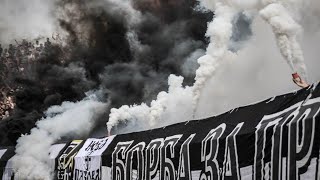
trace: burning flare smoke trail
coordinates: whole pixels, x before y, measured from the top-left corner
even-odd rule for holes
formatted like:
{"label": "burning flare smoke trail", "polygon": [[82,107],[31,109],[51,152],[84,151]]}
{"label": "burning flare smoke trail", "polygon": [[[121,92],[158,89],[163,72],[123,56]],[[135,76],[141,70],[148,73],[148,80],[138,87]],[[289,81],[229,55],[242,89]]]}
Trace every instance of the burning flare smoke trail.
{"label": "burning flare smoke trail", "polygon": [[302,50],[297,40],[297,36],[301,30],[301,28],[293,19],[286,8],[278,1],[272,1],[270,2],[262,0],[248,1],[239,1],[235,0],[227,1],[210,1],[204,0],[203,5],[207,8],[215,12],[216,16],[212,22],[208,26],[208,30],[206,35],[210,37],[210,43],[207,49],[206,55],[197,60],[200,65],[195,78],[196,81],[193,87],[194,97],[194,115],[195,115],[202,89],[209,78],[212,77],[221,60],[228,49],[228,45],[232,32],[232,20],[238,11],[257,10],[261,9],[259,12],[260,16],[268,23],[270,24],[276,37],[277,44],[283,57],[284,57],[292,71],[292,74],[297,73],[301,74],[303,79],[307,80],[306,66],[305,65]]}
{"label": "burning flare smoke trail", "polygon": [[276,37],[277,43],[281,53],[289,65],[293,73],[297,72],[301,75],[303,79],[307,80],[306,65],[305,67],[304,61],[303,54],[300,46],[297,40],[297,37],[302,28],[297,24],[290,15],[288,11],[284,6],[279,3],[273,3],[268,5],[260,11],[260,14],[263,19],[270,24]]}
{"label": "burning flare smoke trail", "polygon": [[[140,12],[135,10],[130,0],[123,1],[111,0],[95,0],[83,5],[82,1],[73,0],[67,1],[62,0],[57,2],[59,11],[59,25],[67,33],[65,47],[53,44],[52,49],[57,51],[36,62],[37,68],[35,80],[26,78],[23,82],[27,84],[24,89],[32,92],[33,96],[23,91],[22,100],[29,100],[23,104],[18,101],[17,106],[25,105],[32,111],[41,107],[40,116],[46,117],[37,122],[37,127],[31,130],[30,135],[25,135],[18,140],[16,148],[16,154],[13,161],[16,178],[23,177],[23,179],[51,179],[51,171],[48,160],[49,146],[63,138],[86,138],[93,127],[102,122],[102,116],[112,107],[127,103],[144,101],[164,86],[161,81],[167,81],[167,77],[172,71],[180,73],[181,64],[191,55],[198,57],[205,44],[202,31],[198,34],[199,29],[206,29],[197,27],[195,35],[183,27],[193,25],[196,18],[189,21],[190,13],[177,22],[162,22],[162,19],[149,14],[145,17],[140,17]],[[171,77],[169,92],[160,94],[157,101],[152,102],[151,115],[144,115],[157,123],[159,116],[165,114],[169,108],[174,110],[172,99],[179,97],[181,103],[186,96],[192,95],[190,87],[187,91],[182,87],[183,77]],[[95,99],[87,98],[76,103],[68,102],[83,99],[86,91],[101,88],[102,94],[106,93],[110,106]],[[185,79],[193,79],[194,72],[185,75]],[[168,61],[173,59],[180,59],[169,64],[161,62],[165,60]],[[36,87],[37,91],[31,88],[33,84],[38,85],[40,81],[42,86]],[[144,41],[140,42],[137,36],[143,34]],[[190,3],[183,8],[191,11]],[[60,101],[68,101],[59,106],[50,106],[60,104]],[[99,94],[99,100],[107,99]],[[73,125],[69,126],[71,120],[76,121]],[[206,18],[202,18],[203,14],[200,21],[207,22]],[[39,98],[43,89],[44,97]],[[189,115],[180,119],[189,119]],[[36,100],[37,104],[31,104]],[[140,112],[146,112],[144,108]],[[52,100],[58,99],[51,104]],[[48,111],[42,112],[49,107]],[[115,119],[125,118],[122,116]],[[21,133],[17,132],[19,138]],[[188,112],[192,112],[191,108]]]}
{"label": "burning flare smoke trail", "polygon": [[200,65],[196,72],[195,82],[193,88],[193,102],[194,110],[193,114],[195,115],[201,93],[201,91],[205,85],[208,79],[213,76],[214,73],[219,66],[219,64],[225,54],[228,50],[228,43],[231,37],[232,33],[232,20],[236,13],[235,9],[224,4],[219,2],[215,7],[215,17],[212,22],[208,23],[208,29],[206,34],[210,39],[210,43],[207,49],[206,55],[199,58],[198,62]]}
{"label": "burning flare smoke trail", "polygon": [[[110,118],[107,124],[110,133],[116,125],[125,122],[128,129],[134,126],[136,130],[148,129],[162,126],[191,119],[195,114],[201,94],[208,81],[220,67],[225,57],[231,53],[229,49],[230,41],[233,31],[234,20],[238,13],[247,10],[255,10],[273,29],[280,51],[290,66],[292,73],[297,71],[306,78],[305,68],[302,52],[296,38],[302,28],[290,17],[290,11],[279,1],[268,2],[261,0],[232,0],[226,1],[205,0],[199,1],[203,7],[215,13],[215,17],[208,25],[206,35],[211,42],[204,53],[205,40],[202,40],[204,32],[200,31],[201,37],[194,37],[186,32],[190,30],[190,24],[195,25],[189,21],[190,16],[178,22],[170,23],[159,20],[148,13],[144,14],[135,8],[131,0],[96,0],[86,4],[77,4],[78,1],[71,0],[67,1],[61,0],[61,7],[67,8],[74,7],[68,15],[59,18],[60,25],[74,41],[70,46],[74,47],[69,56],[76,55],[71,61],[75,63],[65,62],[62,66],[59,62],[51,64],[43,64],[42,70],[39,74],[39,81],[48,79],[48,85],[60,85],[62,100],[76,101],[83,98],[83,93],[90,89],[101,88],[107,92],[113,107],[117,107],[122,104],[143,102],[153,98],[153,93],[165,88],[161,84],[166,80],[169,73],[183,74],[184,77],[180,76],[170,75],[168,79],[169,91],[163,91],[158,94],[156,99],[148,105],[144,103],[137,105],[127,106],[111,109]],[[17,154],[14,158],[14,166],[17,175],[29,179],[49,179],[51,175],[48,160],[48,152],[50,145],[62,137],[67,136],[77,137],[88,134],[98,116],[109,110],[109,106],[94,99],[88,98],[76,103],[65,102],[60,106],[53,106],[44,114],[48,117],[37,123],[37,127],[32,130],[30,135],[23,136],[18,140]],[[186,57],[195,57],[198,61],[200,66],[194,75],[193,67],[190,74],[184,73],[180,68]],[[88,41],[86,45],[94,47],[86,52],[86,46],[82,47],[81,40]],[[194,86],[184,86],[183,83],[188,84],[196,74]],[[63,94],[66,90],[65,86],[72,86],[74,91]],[[70,119],[76,119],[74,126],[65,126],[70,123]],[[27,102],[27,106],[32,110],[36,109]],[[70,95],[80,94],[75,97],[68,97]],[[43,104],[43,100],[39,100],[38,104]],[[35,97],[40,95],[36,90]],[[58,76],[59,81],[49,81],[55,80]],[[58,60],[54,56],[51,60]],[[80,37],[83,32],[84,39]],[[41,87],[36,89],[48,89]],[[78,119],[73,115],[79,115]],[[32,99],[29,94],[25,95]],[[62,73],[64,77],[59,77]],[[165,48],[169,49],[167,53]]]}
{"label": "burning flare smoke trail", "polygon": [[[232,21],[238,13],[244,11],[248,13],[254,11],[258,11],[265,21],[270,24],[277,40],[277,44],[283,57],[284,57],[289,65],[292,72],[301,74],[303,79],[307,79],[306,67],[304,63],[302,51],[296,37],[302,29],[292,18],[287,10],[280,1],[271,1],[271,2],[262,0],[244,1],[239,1],[235,0],[225,1],[199,0],[203,7],[211,11],[215,12],[215,16],[212,22],[208,23],[208,26],[206,36],[210,38],[210,42],[207,48],[206,54],[198,59],[200,66],[196,72],[195,83],[191,88],[187,87],[186,89],[192,89],[192,108],[194,113],[186,113],[189,118],[195,117],[197,108],[201,94],[201,92],[209,78],[211,78],[219,67],[223,58],[228,54],[230,39],[232,35]],[[164,121],[163,115],[167,110],[168,103],[162,97],[167,97],[170,93],[170,86],[169,88],[169,92],[160,92],[156,101],[154,101],[149,108],[146,104],[142,104],[139,106],[124,106],[118,109],[111,109],[110,118],[107,124],[109,132],[110,133],[111,129],[122,121],[137,120],[136,109],[139,109],[140,116],[144,115],[147,117],[141,118],[149,122],[151,128],[153,128],[160,124],[159,121]],[[180,91],[185,93],[187,90],[181,87]],[[188,110],[188,105],[183,106]],[[169,78],[169,82],[173,79],[171,78]]]}

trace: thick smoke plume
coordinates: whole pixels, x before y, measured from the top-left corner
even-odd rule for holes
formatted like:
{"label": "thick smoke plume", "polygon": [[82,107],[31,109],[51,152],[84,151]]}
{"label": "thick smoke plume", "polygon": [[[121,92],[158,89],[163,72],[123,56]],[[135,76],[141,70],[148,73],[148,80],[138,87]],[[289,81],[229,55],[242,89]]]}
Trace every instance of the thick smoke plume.
{"label": "thick smoke plume", "polygon": [[[1,17],[7,25],[1,25],[0,32],[16,32],[6,36],[1,36],[0,40],[6,44],[13,43],[15,38],[21,43],[21,38],[42,40],[42,36],[31,32],[43,32],[46,37],[59,34],[60,38],[56,38],[47,54],[31,64],[28,70],[23,73],[12,73],[0,83],[3,87],[11,89],[10,94],[15,102],[15,107],[8,118],[1,121],[0,126],[5,130],[1,132],[1,145],[14,145],[21,134],[30,134],[22,137],[18,141],[15,169],[22,176],[31,179],[50,177],[50,167],[48,161],[49,146],[61,138],[85,138],[91,132],[91,136],[107,135],[105,129],[101,129],[101,124],[105,124],[110,110],[108,129],[114,133],[130,132],[152,128],[192,119],[193,111],[197,106],[196,118],[212,115],[277,94],[295,89],[288,75],[292,72],[278,59],[282,59],[272,33],[281,37],[274,31],[279,19],[284,14],[265,12],[264,20],[271,23],[271,28],[259,17],[253,18],[259,8],[245,1],[237,1],[236,6],[221,4],[209,0],[200,2],[202,8],[197,7],[198,3],[192,0],[160,1],[151,1],[139,0],[135,1],[97,0],[90,1],[78,0],[56,0],[51,2],[42,1],[36,2],[44,6],[43,11],[20,11],[28,13],[11,18],[9,11],[0,11],[6,13]],[[314,35],[303,38],[302,45],[306,54],[313,80],[320,78],[317,58],[318,52],[313,51],[320,41],[319,24],[314,23],[319,16],[319,6],[315,6],[317,0],[312,0],[308,6],[300,6],[304,9],[312,8],[300,18],[305,31]],[[90,129],[65,129],[57,130],[55,120],[61,125],[77,119],[70,115],[79,109],[88,116],[83,122],[79,117],[79,127],[90,122]],[[280,34],[283,39],[279,45],[289,48],[288,56],[299,65],[301,59],[297,59],[301,54],[291,52],[299,46],[286,45],[282,43],[293,43],[300,28],[295,28],[288,34]],[[40,21],[33,21],[40,28],[28,29],[29,34],[23,32],[22,28],[16,28],[15,22],[29,22],[33,14],[47,20],[42,27]],[[93,89],[102,89],[96,100],[81,100],[86,97],[86,92]],[[6,1],[8,7],[22,6],[19,1]],[[47,174],[39,174],[31,170],[44,168]],[[49,140],[34,146],[39,140],[39,135]],[[94,106],[101,111],[91,113],[89,109]],[[36,128],[29,133],[31,129],[42,116],[43,121],[39,121]],[[31,9],[33,3],[24,4]],[[251,9],[243,13],[238,10]],[[214,19],[212,11],[216,11]],[[26,164],[29,160],[33,165]],[[292,18],[285,13],[286,18]],[[287,11],[292,14],[289,7]]]}
{"label": "thick smoke plume", "polygon": [[[45,54],[28,66],[28,70],[22,73],[10,72],[10,78],[5,79],[5,85],[12,89],[16,107],[11,114],[5,121],[14,123],[15,138],[8,139],[9,134],[4,133],[3,144],[13,145],[22,132],[29,134],[18,139],[14,161],[15,176],[30,179],[50,179],[52,170],[48,158],[49,146],[62,138],[86,138],[91,130],[97,126],[102,133],[94,129],[93,135],[98,136],[106,135],[100,124],[105,124],[109,107],[118,107],[124,104],[131,104],[151,101],[161,89],[166,89],[167,77],[172,73],[185,75],[185,84],[193,84],[194,70],[198,67],[193,58],[202,56],[207,43],[204,34],[206,28],[205,23],[212,15],[209,13],[193,12],[195,1],[181,2],[166,2],[153,6],[140,2],[103,0],[87,1],[62,1],[56,1],[51,9],[59,30],[55,40]],[[85,92],[92,89],[101,89],[96,101],[86,99],[78,102],[86,96]],[[24,124],[26,118],[31,118],[30,126],[26,128]],[[179,7],[175,13],[168,13],[167,9]],[[67,125],[72,121],[77,124],[73,128]],[[28,128],[34,124],[37,126],[29,132]],[[36,123],[40,116],[46,117]],[[29,144],[38,144],[30,149]],[[108,102],[108,106],[97,101]],[[77,119],[74,113],[82,117]],[[99,111],[92,111],[92,108]],[[182,86],[182,82],[177,87]],[[61,106],[56,106],[63,102]],[[56,7],[57,11],[53,11]]]}
{"label": "thick smoke plume", "polygon": [[[200,65],[196,72],[195,82],[193,86],[193,94],[194,98],[193,99],[194,113],[195,115],[198,104],[201,92],[206,83],[209,78],[213,76],[213,74],[219,66],[222,59],[228,50],[228,46],[230,39],[232,35],[232,21],[237,11],[232,7],[230,7],[225,4],[221,2],[215,4],[215,17],[212,22],[208,23],[208,27],[206,35],[210,38],[210,42],[207,48],[206,54],[198,59],[198,62]],[[209,8],[210,6],[205,7]]]}
{"label": "thick smoke plume", "polygon": [[116,127],[120,123],[126,123],[126,126],[118,130],[118,133],[129,131],[132,129],[148,129],[151,127],[155,127],[164,126],[172,123],[173,122],[181,122],[190,119],[192,116],[192,98],[192,87],[183,87],[182,83],[184,79],[180,76],[170,75],[168,82],[169,87],[168,92],[163,91],[158,94],[157,99],[151,102],[150,106],[144,103],[140,105],[136,105],[130,106],[125,105],[117,109],[113,108],[111,111],[109,120],[107,124],[109,133],[115,125]]}
{"label": "thick smoke plume", "polygon": [[83,100],[75,103],[71,102],[65,102],[60,106],[52,106],[45,112],[46,118],[40,120],[36,125],[36,127],[31,130],[31,134],[23,136],[17,140],[16,154],[13,158],[13,167],[15,171],[15,177],[25,179],[43,179],[48,180],[52,179],[53,171],[51,168],[49,161],[49,150],[51,145],[64,137],[86,137],[94,126],[96,119],[104,113],[107,104],[99,102],[95,95],[91,95]]}
{"label": "thick smoke plume", "polygon": [[204,87],[205,82],[212,76],[219,64],[228,49],[228,43],[232,34],[232,20],[235,16],[237,12],[242,11],[252,10],[259,11],[260,16],[264,18],[266,22],[270,24],[276,37],[277,43],[281,53],[289,65],[293,74],[298,72],[305,81],[307,78],[306,67],[304,63],[303,53],[299,44],[297,41],[297,36],[300,31],[300,27],[293,19],[288,11],[280,1],[274,1],[270,2],[261,0],[249,1],[232,1],[228,2],[222,1],[210,1],[204,0],[203,3],[204,7],[215,12],[216,15],[212,22],[208,24],[207,36],[211,37],[209,45],[207,49],[207,55],[202,57],[198,60],[200,67],[197,71],[196,80],[194,86],[194,102],[195,113],[197,108],[201,91]]}
{"label": "thick smoke plume", "polygon": [[[205,0],[200,2],[204,8],[208,9],[215,12],[215,16],[212,22],[208,23],[208,27],[206,35],[211,39],[205,55],[199,58],[198,62],[200,65],[196,72],[195,82],[192,87],[193,95],[193,101],[190,101],[185,105],[176,109],[176,114],[181,109],[186,109],[190,108],[188,105],[193,103],[194,112],[193,117],[194,118],[196,114],[202,92],[207,84],[209,79],[216,73],[221,72],[221,65],[227,63],[221,63],[222,60],[230,62],[236,59],[241,52],[241,49],[238,54],[232,53],[229,43],[232,36],[233,25],[233,20],[241,11],[245,11],[246,16],[250,19],[255,15],[259,14],[266,22],[270,24],[276,39],[278,47],[283,57],[285,58],[291,69],[291,73],[299,72],[305,80],[307,78],[306,71],[306,67],[304,63],[302,51],[296,37],[301,32],[300,27],[293,19],[289,12],[290,8],[284,8],[285,3],[279,2],[250,1],[232,1],[228,3],[223,1],[207,1]],[[149,107],[144,104],[130,107],[124,106],[118,110],[114,109],[111,110],[110,118],[107,124],[109,130],[120,121],[135,121],[138,119],[146,119],[151,128],[157,127],[164,124],[161,121],[166,120],[162,116],[167,109],[167,103],[161,98],[165,92],[161,92],[158,96],[157,100]],[[157,110],[152,110],[153,104],[157,104]],[[138,117],[137,113],[138,112],[139,116],[146,115],[147,118]],[[179,104],[179,100],[177,97],[175,104]],[[154,119],[158,119],[158,123],[154,123]],[[219,104],[219,102],[211,103],[208,104]],[[220,89],[220,87],[212,87],[215,89]],[[175,122],[180,121],[177,117]],[[222,94],[225,90],[221,89]],[[189,115],[189,119],[193,118]],[[123,113],[127,116],[122,116]],[[293,1],[292,4],[297,3]]]}
{"label": "thick smoke plume", "polygon": [[[256,17],[252,22],[251,26],[253,35],[242,49],[234,56],[225,59],[215,76],[209,80],[205,88],[203,89],[198,108],[198,116],[202,117],[206,117],[222,113],[234,108],[259,101],[277,95],[286,93],[297,89],[292,82],[290,76],[291,70],[286,64],[279,50],[272,28],[261,17]],[[303,29],[300,39],[301,46],[305,57],[305,62],[308,68],[309,82],[318,82],[320,77],[320,72],[317,70],[319,66],[319,61],[317,47],[320,41],[319,31],[320,25],[317,19],[320,17],[319,5],[319,1],[315,0],[301,1],[297,13],[293,14],[295,18],[302,25]]]}
{"label": "thick smoke plume", "polygon": [[[205,13],[192,10],[197,4],[194,0],[182,1],[160,1],[160,4],[156,4],[152,1],[124,1],[102,0],[86,1],[58,0],[48,3],[44,1],[38,4],[45,7],[46,13],[35,11],[28,11],[21,15],[22,19],[12,20],[6,15],[1,16],[10,25],[1,27],[6,27],[8,31],[0,31],[8,33],[18,20],[28,22],[34,16],[48,17],[44,14],[50,14],[50,33],[43,33],[46,37],[59,34],[60,38],[51,39],[52,45],[48,54],[28,65],[28,71],[8,73],[11,76],[5,76],[3,85],[10,96],[14,99],[15,107],[10,114],[0,125],[4,130],[1,134],[1,145],[15,145],[17,138],[22,134],[28,133],[38,119],[44,116],[44,111],[53,105],[58,105],[65,101],[79,101],[85,97],[85,92],[94,89],[102,89],[104,96],[102,101],[110,100],[110,107],[105,108],[107,114],[111,106],[117,108],[124,104],[139,104],[143,102],[149,103],[156,98],[159,91],[167,89],[167,79],[170,74],[184,75],[184,85],[192,85],[197,65],[196,59],[203,55],[207,42],[205,35],[207,21],[212,18],[212,13]],[[14,39],[21,43],[22,28],[17,28],[18,33],[14,33],[0,39],[0,41],[15,44]],[[100,118],[97,126],[99,131],[94,130],[94,136],[106,135],[105,129],[101,129],[101,125],[107,121]],[[7,1],[9,7],[22,6],[18,1]],[[39,36],[25,35],[26,40],[31,40]],[[33,1],[28,8],[38,3]],[[40,22],[34,27],[42,27]],[[39,43],[43,43],[42,38]],[[35,23],[39,21],[31,21]]]}
{"label": "thick smoke plume", "polygon": [[297,41],[297,37],[299,33],[301,28],[293,19],[290,15],[288,11],[284,7],[284,6],[279,3],[273,3],[268,5],[260,11],[260,15],[271,25],[277,41],[278,46],[282,54],[289,65],[293,73],[298,72],[301,74],[304,79],[307,79],[306,68],[304,61],[302,50],[299,43]]}

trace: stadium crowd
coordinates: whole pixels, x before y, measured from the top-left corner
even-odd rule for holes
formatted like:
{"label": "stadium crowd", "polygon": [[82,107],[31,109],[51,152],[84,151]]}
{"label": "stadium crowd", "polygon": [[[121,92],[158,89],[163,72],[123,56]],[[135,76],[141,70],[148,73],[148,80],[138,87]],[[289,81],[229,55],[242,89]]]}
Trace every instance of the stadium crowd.
{"label": "stadium crowd", "polygon": [[37,40],[34,42],[29,42],[26,40],[22,40],[22,42],[15,41],[17,44],[9,44],[8,47],[5,47],[0,44],[0,92],[1,90],[0,97],[0,120],[9,117],[15,106],[15,100],[13,94],[19,87],[16,86],[15,83],[12,83],[14,77],[18,75],[23,77],[24,76],[32,71],[33,64],[40,59],[44,57],[49,54],[51,49],[52,43],[48,37],[45,42],[41,44],[39,40]]}

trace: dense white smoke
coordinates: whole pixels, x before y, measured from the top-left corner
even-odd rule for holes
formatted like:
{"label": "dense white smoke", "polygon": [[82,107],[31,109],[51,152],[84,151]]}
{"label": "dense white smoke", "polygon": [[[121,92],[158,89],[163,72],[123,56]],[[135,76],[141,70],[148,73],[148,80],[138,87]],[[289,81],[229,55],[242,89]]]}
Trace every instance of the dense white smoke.
{"label": "dense white smoke", "polygon": [[301,28],[295,21],[286,8],[279,1],[262,1],[264,0],[242,1],[233,0],[228,2],[222,1],[200,1],[207,9],[214,10],[216,16],[212,22],[208,26],[207,36],[209,33],[210,43],[207,51],[207,55],[202,57],[198,60],[200,67],[197,71],[196,80],[194,87],[194,107],[196,112],[201,92],[203,89],[205,84],[210,77],[212,77],[215,71],[219,66],[219,59],[224,58],[224,55],[228,48],[228,42],[230,41],[232,26],[232,20],[238,11],[248,11],[245,13],[249,14],[253,11],[259,11],[259,14],[263,17],[266,22],[270,24],[276,37],[277,43],[281,53],[291,68],[291,75],[298,72],[304,80],[307,80],[306,66],[305,65],[302,51],[297,39],[298,34],[301,32]]}
{"label": "dense white smoke", "polygon": [[48,180],[52,179],[53,168],[51,169],[49,154],[49,150],[51,145],[63,137],[81,137],[87,135],[94,125],[95,119],[102,115],[107,105],[107,104],[99,102],[93,93],[83,100],[75,103],[71,102],[65,102],[60,106],[53,106],[46,111],[46,117],[38,122],[36,127],[32,129],[30,135],[25,135],[18,139],[16,149],[16,154],[13,158],[13,167],[15,171],[15,177],[25,179],[39,179]]}
{"label": "dense white smoke", "polygon": [[214,73],[219,66],[222,59],[228,50],[228,46],[232,33],[232,21],[236,13],[235,9],[226,5],[222,3],[217,3],[215,7],[215,17],[212,22],[209,23],[207,31],[206,36],[210,38],[210,42],[208,46],[206,54],[198,59],[198,62],[200,65],[196,72],[195,82],[193,88],[193,93],[194,99],[193,97],[194,114],[196,111],[201,92],[205,84],[209,78],[213,76]]}
{"label": "dense white smoke", "polygon": [[[182,87],[183,78],[171,75],[168,81],[169,87],[168,92],[161,92],[156,99],[149,105],[145,104],[128,106],[123,106],[118,109],[112,109],[108,125],[109,131],[120,123],[127,123],[124,128],[118,129],[117,133],[149,129],[187,120],[192,118],[194,108],[198,107],[196,118],[212,115],[277,94],[284,93],[295,88],[288,76],[291,72],[280,59],[282,58],[276,45],[278,43],[289,64],[297,62],[301,68],[301,53],[295,39],[300,28],[287,14],[279,14],[268,8],[261,12],[265,20],[271,24],[273,29],[266,25],[262,19],[258,17],[253,22],[252,27],[254,35],[245,48],[234,54],[228,51],[229,41],[231,34],[233,17],[238,9],[257,9],[256,1],[237,1],[237,8],[232,8],[222,4],[216,4],[211,0],[200,1],[203,6],[212,11],[217,10],[215,19],[209,23],[207,35],[211,40],[205,56],[199,58],[200,67],[196,73],[196,82],[194,87]],[[106,105],[90,98],[88,98],[80,102],[74,103],[64,103],[60,106],[54,106],[47,111],[47,117],[38,123],[36,128],[32,130],[31,134],[19,138],[14,165],[18,176],[31,179],[50,179],[51,173],[48,153],[50,145],[63,136],[76,136],[83,135],[89,132],[97,115],[101,114]],[[4,0],[0,7],[0,24],[0,40],[7,41],[6,37],[15,38],[27,37],[36,38],[40,34],[50,36],[55,30],[55,23],[50,14],[50,5],[54,1],[40,0],[30,0],[17,6],[12,2],[25,2],[17,0]],[[320,13],[320,5],[318,0],[314,0],[306,7],[302,7],[308,9],[301,20],[306,33],[302,42],[312,80],[316,80],[320,78],[317,47],[320,41],[320,25],[318,21]],[[121,3],[114,12],[126,12],[125,9],[129,9],[128,18],[132,23],[129,28],[134,26],[140,17],[136,11],[132,11],[130,1],[118,1],[114,0],[113,3]],[[282,16],[286,17],[288,21],[292,23],[287,34],[277,32],[278,19]],[[205,53],[199,49],[188,60],[185,68],[186,72],[190,72],[190,67],[194,68],[194,60]],[[137,49],[143,47],[137,40],[135,33],[129,29],[128,36],[132,48]],[[28,8],[35,2],[40,9],[36,16],[30,16]],[[8,10],[21,6],[22,14],[12,15]],[[272,29],[280,41],[275,41]],[[22,22],[31,22],[26,24]]]}
{"label": "dense white smoke", "polygon": [[278,3],[273,3],[268,5],[260,11],[260,15],[270,24],[276,37],[277,43],[280,50],[285,59],[289,65],[292,71],[292,73],[299,72],[303,79],[307,79],[306,68],[304,61],[303,54],[300,45],[297,41],[297,36],[300,32],[301,26],[296,23],[290,15],[288,11],[284,7],[284,6]]}
{"label": "dense white smoke", "polygon": [[113,108],[111,111],[108,123],[107,124],[109,132],[110,132],[112,128],[116,126],[121,122],[126,122],[128,127],[121,130],[124,131],[129,131],[129,129],[133,128],[141,130],[145,130],[151,127],[158,127],[166,125],[172,122],[181,122],[192,117],[192,87],[182,87],[183,77],[180,76],[170,75],[168,82],[169,87],[168,92],[163,92],[165,91],[159,93],[156,100],[152,101],[150,106],[145,104],[129,106],[126,105],[121,107],[118,109]]}
{"label": "dense white smoke", "polygon": [[[168,81],[169,87],[168,93],[166,92],[160,92],[158,95],[157,100],[151,102],[150,107],[145,104],[131,106],[123,106],[118,109],[112,109],[109,120],[107,124],[109,133],[113,127],[117,125],[122,121],[144,121],[144,127],[140,127],[139,130],[157,127],[167,124],[166,122],[176,122],[183,121],[187,119],[191,119],[195,112],[199,100],[200,94],[206,82],[212,75],[215,71],[223,57],[228,52],[228,44],[232,34],[232,21],[236,11],[231,7],[227,6],[222,3],[218,3],[215,12],[216,16],[213,21],[208,24],[208,28],[206,36],[210,38],[210,43],[207,49],[206,55],[202,56],[198,59],[199,67],[196,72],[195,82],[193,87],[182,87],[183,78],[181,77],[170,76]],[[170,109],[172,113],[177,112],[174,117],[170,113]],[[179,118],[181,114],[183,118]]]}
{"label": "dense white smoke", "polygon": [[[306,69],[304,64],[302,51],[297,41],[297,37],[301,31],[301,27],[295,22],[288,11],[297,6],[291,5],[287,9],[283,6],[290,2],[280,3],[270,3],[266,1],[233,1],[226,3],[205,0],[200,2],[205,8],[215,12],[215,18],[208,25],[208,29],[206,35],[211,39],[206,54],[198,59],[200,66],[196,73],[195,83],[193,87],[186,87],[192,92],[185,97],[193,97],[184,99],[182,104],[181,99],[173,97],[172,102],[182,105],[175,110],[172,110],[170,116],[173,117],[190,109],[190,104],[198,111],[194,114],[196,118],[217,114],[232,108],[265,98],[272,95],[286,92],[295,88],[292,83],[288,75],[294,72],[300,73],[306,79]],[[122,131],[117,129],[117,132],[127,132],[157,127],[183,121],[178,118],[172,121],[166,121],[169,117],[164,118],[163,114],[165,111],[170,112],[168,103],[159,98],[163,96],[168,97],[170,93],[170,89],[168,93],[164,92],[159,93],[158,98],[149,108],[146,104],[130,106],[124,106],[119,109],[112,109],[110,116],[110,120],[108,124],[109,131],[120,122],[126,121],[126,128]],[[254,35],[245,48],[235,53],[228,51],[230,40],[232,33],[232,21],[239,11],[248,10],[244,13],[249,16],[261,15],[265,21],[271,25],[271,29],[258,17],[253,20],[252,26]],[[284,58],[290,66],[290,72],[283,63],[279,60]],[[194,118],[191,113],[185,113],[185,120]],[[156,111],[152,111],[151,107],[158,107]],[[238,94],[242,91],[246,91],[242,94],[247,94],[247,96]],[[279,56],[279,48],[283,57]],[[296,4],[295,0],[289,3]],[[136,121],[142,121],[140,124]],[[260,43],[260,47],[256,46]]]}
{"label": "dense white smoke", "polygon": [[[258,17],[253,20],[251,26],[253,35],[243,48],[239,51],[235,55],[225,59],[216,73],[207,83],[202,92],[199,103],[197,117],[206,117],[222,113],[235,108],[262,100],[277,95],[298,89],[292,82],[290,75],[292,71],[286,64],[282,57],[273,33],[273,29],[262,18]],[[320,41],[320,24],[318,20],[320,17],[320,5],[318,0],[313,0],[309,1],[304,1],[305,4],[300,6],[300,14],[295,14],[304,30],[302,35],[301,44],[305,56],[310,82],[314,82],[319,81],[320,73],[318,69],[319,65],[319,61],[317,47]]]}

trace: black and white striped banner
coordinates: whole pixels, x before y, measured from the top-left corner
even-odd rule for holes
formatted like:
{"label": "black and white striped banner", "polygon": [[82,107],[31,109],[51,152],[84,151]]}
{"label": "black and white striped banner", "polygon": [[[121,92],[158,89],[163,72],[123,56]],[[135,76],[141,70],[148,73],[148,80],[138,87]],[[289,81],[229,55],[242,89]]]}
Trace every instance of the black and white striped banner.
{"label": "black and white striped banner", "polygon": [[[90,139],[86,141],[76,140],[66,144],[54,145],[51,150],[52,166],[56,170],[55,179],[64,180],[74,179],[79,180],[149,180],[153,179],[166,180],[227,180],[231,179],[252,180],[285,180],[320,179],[320,160],[319,156],[320,136],[320,86],[306,89],[269,99],[259,103],[235,109],[218,116],[200,120],[195,120],[147,131],[114,136],[108,138]],[[13,150],[3,148],[0,152],[3,179],[10,179],[10,159],[13,154]]]}

